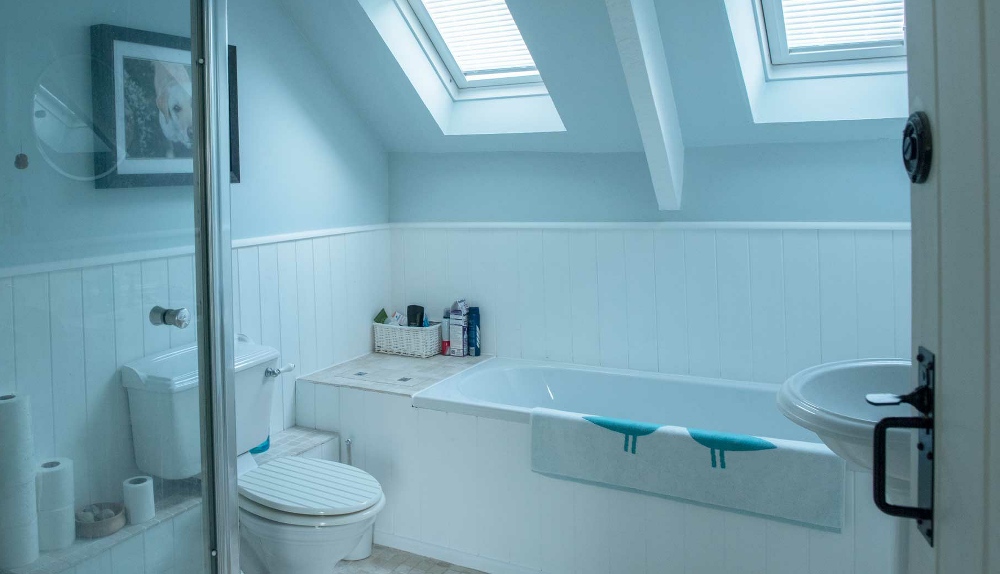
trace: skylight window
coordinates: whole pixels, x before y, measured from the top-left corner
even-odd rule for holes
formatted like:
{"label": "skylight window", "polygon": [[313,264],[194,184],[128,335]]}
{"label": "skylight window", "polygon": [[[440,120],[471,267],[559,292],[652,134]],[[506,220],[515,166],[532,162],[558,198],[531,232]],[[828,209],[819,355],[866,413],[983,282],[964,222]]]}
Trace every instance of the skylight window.
{"label": "skylight window", "polygon": [[905,55],[904,22],[904,0],[761,0],[765,30],[771,63],[775,65],[787,64],[901,57]]}
{"label": "skylight window", "polygon": [[534,83],[542,82],[535,63],[504,0],[410,0],[410,4],[459,88]]}

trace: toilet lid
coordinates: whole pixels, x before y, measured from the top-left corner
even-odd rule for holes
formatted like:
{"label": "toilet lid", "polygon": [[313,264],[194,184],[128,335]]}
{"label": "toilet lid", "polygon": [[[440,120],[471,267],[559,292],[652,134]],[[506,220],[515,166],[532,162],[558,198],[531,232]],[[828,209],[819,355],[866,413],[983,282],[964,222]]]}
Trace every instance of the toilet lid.
{"label": "toilet lid", "polygon": [[357,468],[332,461],[299,457],[286,457],[267,463],[240,476],[238,480],[239,493],[244,497],[266,507],[283,512],[312,516],[341,515],[363,511],[377,503],[382,497],[381,487],[377,480],[369,474]]}

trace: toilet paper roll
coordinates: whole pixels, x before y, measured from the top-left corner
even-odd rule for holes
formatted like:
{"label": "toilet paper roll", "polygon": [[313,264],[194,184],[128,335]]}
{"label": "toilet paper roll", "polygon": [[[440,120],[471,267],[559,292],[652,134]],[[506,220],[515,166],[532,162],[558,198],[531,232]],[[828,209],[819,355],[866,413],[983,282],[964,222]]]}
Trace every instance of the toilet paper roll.
{"label": "toilet paper roll", "polygon": [[37,498],[37,507],[39,512],[65,508],[74,506],[74,482],[73,461],[66,458],[55,458],[43,461],[36,466],[35,478]]}
{"label": "toilet paper roll", "polygon": [[31,563],[38,559],[39,555],[38,532],[37,522],[33,519],[30,523],[20,525],[0,526],[0,569],[7,569],[20,567]]}
{"label": "toilet paper roll", "polygon": [[38,512],[38,537],[39,549],[43,551],[50,551],[63,549],[72,545],[75,539],[75,513],[73,505],[63,508]]}
{"label": "toilet paper roll", "polygon": [[15,485],[0,486],[0,527],[8,527],[21,526],[26,524],[35,523],[37,513],[36,508],[36,499],[35,482],[32,480],[23,484]]}
{"label": "toilet paper roll", "polygon": [[129,524],[139,524],[153,519],[155,515],[155,508],[152,478],[148,476],[138,476],[124,480],[123,485],[124,502]]}
{"label": "toilet paper roll", "polygon": [[34,479],[34,452],[32,435],[29,397],[10,394],[0,396],[0,437],[4,437],[0,442],[0,486],[23,484]]}

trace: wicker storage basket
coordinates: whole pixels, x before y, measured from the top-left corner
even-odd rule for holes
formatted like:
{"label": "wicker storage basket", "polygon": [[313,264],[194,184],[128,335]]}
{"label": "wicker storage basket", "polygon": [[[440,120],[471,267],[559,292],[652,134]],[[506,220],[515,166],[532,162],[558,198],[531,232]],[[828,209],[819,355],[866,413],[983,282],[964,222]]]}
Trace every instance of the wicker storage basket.
{"label": "wicker storage basket", "polygon": [[435,324],[428,327],[407,327],[374,323],[375,352],[423,358],[440,354],[441,348],[441,324]]}

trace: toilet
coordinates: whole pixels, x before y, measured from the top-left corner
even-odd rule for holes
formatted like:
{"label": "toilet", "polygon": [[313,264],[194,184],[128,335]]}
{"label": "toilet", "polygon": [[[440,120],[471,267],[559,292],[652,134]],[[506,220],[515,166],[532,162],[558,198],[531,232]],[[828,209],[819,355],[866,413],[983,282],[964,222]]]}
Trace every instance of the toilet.
{"label": "toilet", "polygon": [[[379,512],[386,506],[380,483],[367,472],[338,462],[300,457],[283,457],[258,466],[249,451],[267,438],[279,351],[253,342],[241,335],[235,344],[236,433],[240,528],[240,564],[244,574],[328,574],[341,559],[361,559],[370,556],[373,524]],[[128,393],[136,460],[141,471],[161,478],[175,480],[200,475],[200,450],[196,345],[155,354],[125,365],[121,376]]]}

